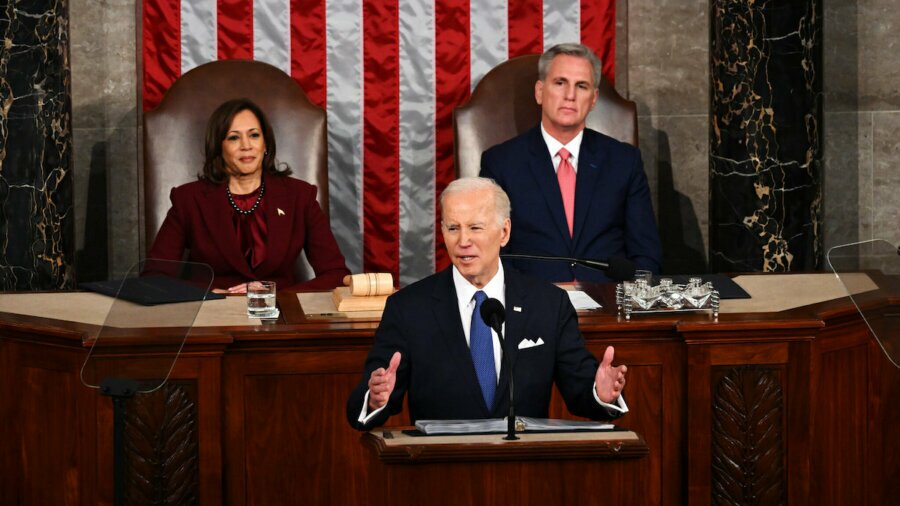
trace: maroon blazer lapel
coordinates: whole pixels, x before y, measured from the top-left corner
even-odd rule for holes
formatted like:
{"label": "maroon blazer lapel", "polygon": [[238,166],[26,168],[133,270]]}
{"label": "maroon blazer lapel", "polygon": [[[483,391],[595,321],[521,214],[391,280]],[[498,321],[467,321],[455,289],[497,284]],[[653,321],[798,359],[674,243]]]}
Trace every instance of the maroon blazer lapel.
{"label": "maroon blazer lapel", "polygon": [[298,211],[295,204],[296,196],[291,194],[281,177],[267,177],[266,182],[263,210],[267,226],[266,249],[266,258],[257,270],[257,276],[266,277],[278,270],[288,256],[288,252],[294,233],[294,221],[300,218],[296,216]]}
{"label": "maroon blazer lapel", "polygon": [[198,196],[199,205],[203,221],[210,232],[211,237],[197,237],[196,240],[208,240],[214,243],[226,261],[239,272],[247,278],[252,279],[254,277],[240,249],[234,228],[233,219],[233,209],[228,201],[227,196],[222,186],[209,184],[205,186]]}

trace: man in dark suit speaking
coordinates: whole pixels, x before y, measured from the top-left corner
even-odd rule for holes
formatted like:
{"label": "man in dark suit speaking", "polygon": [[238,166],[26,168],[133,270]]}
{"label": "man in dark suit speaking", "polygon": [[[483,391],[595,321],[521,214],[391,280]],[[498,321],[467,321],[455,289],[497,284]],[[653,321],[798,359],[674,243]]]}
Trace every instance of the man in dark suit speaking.
{"label": "man in dark suit speaking", "polygon": [[500,248],[510,240],[510,200],[495,182],[482,178],[466,178],[453,181],[441,195],[442,233],[453,266],[407,287],[389,297],[361,381],[348,398],[347,415],[351,425],[363,431],[378,426],[402,409],[403,397],[408,394],[411,419],[468,419],[501,418],[508,413],[510,370],[501,367],[502,348],[497,335],[482,322],[479,309],[486,298],[497,298],[505,307],[506,348],[515,366],[516,414],[547,418],[553,383],[557,385],[571,414],[596,419],[614,419],[628,410],[620,393],[625,383],[626,366],[613,367],[614,349],[608,346],[600,364],[586,348],[574,310],[565,292],[549,283],[522,275],[499,261]]}
{"label": "man in dark suit speaking", "polygon": [[[596,103],[601,76],[599,60],[591,49],[579,44],[559,44],[547,50],[539,60],[539,79],[535,85],[535,97],[542,110],[541,123],[523,134],[483,152],[480,175],[494,179],[507,193],[512,203],[512,237],[504,253],[585,258],[604,261],[614,257],[630,258],[638,268],[658,273],[661,265],[661,247],[640,152],[634,147],[584,127],[586,118]],[[602,272],[562,262],[516,260],[513,264],[522,271],[554,282],[574,280],[608,281]]]}

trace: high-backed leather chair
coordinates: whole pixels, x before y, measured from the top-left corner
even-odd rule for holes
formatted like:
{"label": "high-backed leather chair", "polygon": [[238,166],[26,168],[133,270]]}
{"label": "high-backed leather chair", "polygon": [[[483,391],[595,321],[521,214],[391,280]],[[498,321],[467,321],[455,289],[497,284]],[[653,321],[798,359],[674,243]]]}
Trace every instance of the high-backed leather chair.
{"label": "high-backed leather chair", "polygon": [[[149,250],[170,206],[169,194],[173,187],[196,180],[203,167],[206,124],[210,115],[221,103],[234,98],[249,98],[262,108],[273,127],[277,145],[277,161],[287,163],[292,170],[292,176],[318,186],[318,201],[324,212],[328,214],[327,133],[325,110],[310,102],[300,86],[280,69],[262,62],[247,60],[219,60],[196,67],[178,78],[165,95],[158,107],[144,114],[144,201],[145,251]],[[311,269],[304,265],[298,269],[304,279],[311,279]]]}
{"label": "high-backed leather chair", "polygon": [[[534,86],[538,78],[538,53],[513,58],[495,67],[484,76],[473,91],[469,100],[454,111],[454,151],[457,177],[478,176],[481,156],[486,149],[512,138],[537,125],[540,121],[541,111],[534,97]],[[599,87],[599,99],[586,120],[587,127],[624,142],[637,146],[637,108],[634,102],[624,99],[606,80],[602,80]]]}

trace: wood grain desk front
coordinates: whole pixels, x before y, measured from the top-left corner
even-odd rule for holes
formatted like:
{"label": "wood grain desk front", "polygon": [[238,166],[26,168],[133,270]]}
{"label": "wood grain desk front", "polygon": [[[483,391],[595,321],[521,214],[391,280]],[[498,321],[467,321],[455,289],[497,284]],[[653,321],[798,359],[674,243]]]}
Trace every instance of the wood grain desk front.
{"label": "wood grain desk front", "polygon": [[[648,450],[643,471],[613,477],[640,481],[642,502],[649,504],[709,504],[758,497],[760,504],[890,504],[900,493],[897,458],[900,452],[900,375],[887,361],[847,297],[838,297],[780,311],[722,313],[716,322],[707,315],[656,315],[624,321],[615,314],[613,286],[590,286],[586,288],[606,309],[578,315],[588,346],[598,356],[608,344],[616,346],[616,359],[629,366],[626,394],[631,411],[617,423],[641,434]],[[204,325],[193,328],[165,389],[131,400],[129,471],[135,484],[151,483],[207,504],[366,504],[371,474],[359,434],[347,426],[344,413],[346,397],[358,380],[378,319],[306,318],[296,294],[280,293],[281,321],[267,326],[238,318],[241,300],[228,300],[221,306],[203,306]],[[82,385],[78,374],[100,325],[82,294],[0,294],[0,420],[0,504],[111,504],[111,406],[109,400]],[[99,351],[96,375],[158,371],[164,354],[154,354],[154,343],[172,334],[164,325],[130,329],[131,336]],[[900,298],[874,273],[875,288],[859,297],[881,307],[887,319]],[[802,280],[791,275],[768,275],[756,282],[772,297]],[[823,278],[803,280],[811,294],[821,294]],[[569,417],[557,395],[550,416]],[[406,413],[390,419],[389,426],[409,425]],[[153,491],[136,485],[130,490],[135,500]]]}

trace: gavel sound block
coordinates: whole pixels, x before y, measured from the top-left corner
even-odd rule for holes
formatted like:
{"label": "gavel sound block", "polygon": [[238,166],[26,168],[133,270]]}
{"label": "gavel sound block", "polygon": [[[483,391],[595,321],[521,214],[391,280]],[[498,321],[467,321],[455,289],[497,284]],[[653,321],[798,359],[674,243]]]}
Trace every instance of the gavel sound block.
{"label": "gavel sound block", "polygon": [[364,311],[379,311],[383,310],[388,296],[394,292],[394,285],[391,273],[364,273],[344,277],[344,284],[349,286],[334,288],[332,296],[337,311],[341,312]]}

